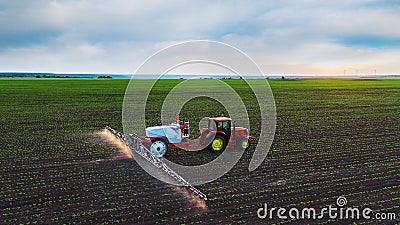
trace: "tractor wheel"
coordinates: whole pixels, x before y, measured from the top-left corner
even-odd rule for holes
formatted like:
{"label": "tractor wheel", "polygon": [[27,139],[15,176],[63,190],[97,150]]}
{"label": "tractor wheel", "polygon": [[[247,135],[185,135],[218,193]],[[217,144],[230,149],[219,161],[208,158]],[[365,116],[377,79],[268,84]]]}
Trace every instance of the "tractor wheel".
{"label": "tractor wheel", "polygon": [[156,156],[159,158],[160,158],[166,155],[168,150],[168,146],[165,141],[164,141],[160,139],[155,139],[157,140],[154,140],[150,147],[150,151]]}
{"label": "tractor wheel", "polygon": [[249,139],[246,137],[242,137],[238,139],[236,143],[236,148],[239,149],[244,150],[242,149],[247,150],[251,147],[250,146]]}
{"label": "tractor wheel", "polygon": [[210,151],[213,152],[217,153],[221,153],[225,150],[226,146],[226,139],[221,135],[219,135],[217,134],[212,141],[209,146]]}

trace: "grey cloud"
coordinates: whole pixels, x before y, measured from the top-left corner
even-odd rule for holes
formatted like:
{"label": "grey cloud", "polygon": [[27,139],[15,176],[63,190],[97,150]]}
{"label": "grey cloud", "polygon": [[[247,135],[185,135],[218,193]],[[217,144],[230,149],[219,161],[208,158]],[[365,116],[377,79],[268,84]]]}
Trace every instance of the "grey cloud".
{"label": "grey cloud", "polygon": [[[265,72],[275,72],[285,65],[292,71],[303,68],[308,72],[320,66],[339,67],[364,60],[376,64],[393,64],[385,61],[384,54],[373,54],[382,50],[371,49],[367,46],[349,46],[336,41],[342,38],[362,35],[388,37],[395,39],[400,38],[400,29],[398,23],[400,21],[399,6],[395,1],[358,0],[344,1],[319,1],[315,0],[293,1],[219,1],[215,2],[191,1],[131,1],[127,0],[105,1],[75,1],[69,0],[49,1],[39,0],[37,1],[0,1],[0,57],[1,63],[0,70],[19,70],[79,72],[130,72],[151,54],[168,44],[190,39],[208,39],[227,42],[243,50],[260,61],[265,67]],[[390,56],[399,57],[399,49],[393,48]]]}

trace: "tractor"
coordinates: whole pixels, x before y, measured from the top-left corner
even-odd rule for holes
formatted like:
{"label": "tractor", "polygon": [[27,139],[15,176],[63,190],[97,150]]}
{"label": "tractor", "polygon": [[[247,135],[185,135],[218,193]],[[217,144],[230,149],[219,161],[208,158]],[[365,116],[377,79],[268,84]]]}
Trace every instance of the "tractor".
{"label": "tractor", "polygon": [[249,148],[253,138],[250,136],[247,128],[240,127],[236,127],[232,121],[232,119],[227,117],[218,117],[208,118],[208,125],[200,129],[200,135],[196,143],[193,143],[194,139],[191,138],[190,133],[190,122],[180,122],[177,116],[175,123],[168,125],[150,127],[146,128],[146,137],[141,139],[142,144],[149,148],[154,155],[158,157],[162,157],[166,155],[169,149],[173,146],[183,149],[208,149],[214,153],[221,153],[225,150],[227,146],[246,150]]}

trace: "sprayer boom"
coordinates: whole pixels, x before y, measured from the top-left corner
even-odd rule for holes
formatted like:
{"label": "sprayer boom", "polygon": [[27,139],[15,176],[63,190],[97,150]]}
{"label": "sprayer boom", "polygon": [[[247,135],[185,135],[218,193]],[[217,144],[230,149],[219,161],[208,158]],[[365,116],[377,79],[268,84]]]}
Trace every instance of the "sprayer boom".
{"label": "sprayer boom", "polygon": [[188,189],[201,198],[207,200],[206,195],[197,189],[188,182],[169,167],[159,158],[155,155],[141,143],[140,139],[138,138],[136,134],[124,134],[107,126],[106,129],[127,145],[133,156],[133,152],[135,152],[155,166],[163,171],[175,180],[180,184]]}

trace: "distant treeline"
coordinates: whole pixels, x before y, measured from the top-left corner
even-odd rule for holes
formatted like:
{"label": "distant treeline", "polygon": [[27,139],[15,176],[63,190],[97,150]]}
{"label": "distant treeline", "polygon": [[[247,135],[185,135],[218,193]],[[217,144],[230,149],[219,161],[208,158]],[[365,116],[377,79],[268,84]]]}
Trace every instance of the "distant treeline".
{"label": "distant treeline", "polygon": [[[24,77],[33,78],[91,78],[95,79],[98,78],[102,78],[129,79],[188,79],[194,76],[187,75],[171,74],[167,74],[162,76],[153,74],[135,74],[133,77],[132,74],[68,74],[56,73],[16,72],[0,72],[0,78],[20,78]],[[280,79],[284,80],[301,79],[314,79],[337,78],[400,78],[400,75],[393,74],[395,75],[345,75],[347,76],[339,75],[324,76],[310,75],[284,75],[286,76],[278,75],[258,76],[254,76],[248,75],[244,78],[240,76],[212,75],[194,75],[198,79]]]}
{"label": "distant treeline", "polygon": [[8,72],[2,73],[0,73],[0,79],[1,77],[18,78],[26,77],[35,78],[113,78],[112,76],[108,75],[99,75],[101,76],[94,74],[64,74],[44,73],[26,73]]}
{"label": "distant treeline", "polygon": [[69,76],[67,75],[63,76],[57,75],[52,75],[54,76],[43,74],[45,75],[37,75],[34,77],[39,78],[82,78],[80,77]]}

